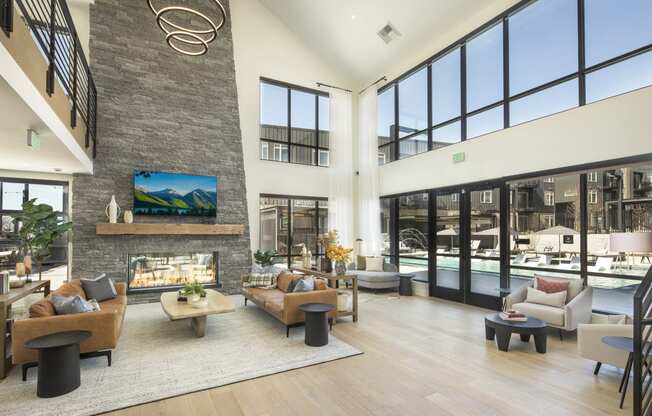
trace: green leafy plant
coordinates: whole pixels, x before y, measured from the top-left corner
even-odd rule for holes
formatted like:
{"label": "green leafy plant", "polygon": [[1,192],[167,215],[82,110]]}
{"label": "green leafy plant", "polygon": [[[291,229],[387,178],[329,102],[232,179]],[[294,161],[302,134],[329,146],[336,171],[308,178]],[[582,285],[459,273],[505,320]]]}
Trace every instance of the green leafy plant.
{"label": "green leafy plant", "polygon": [[271,250],[265,251],[257,250],[254,255],[255,263],[263,267],[270,266],[274,265],[274,259],[277,254],[276,250]]}
{"label": "green leafy plant", "polygon": [[46,204],[39,204],[35,203],[36,199],[32,199],[22,204],[22,212],[18,213],[14,215],[14,223],[20,226],[18,234],[21,243],[20,248],[20,253],[22,256],[31,255],[37,263],[40,275],[41,264],[43,260],[51,254],[51,246],[57,238],[69,231],[72,227],[72,222],[66,222],[61,218],[61,214],[56,213],[50,205]]}
{"label": "green leafy plant", "polygon": [[199,294],[200,296],[204,296],[206,295],[206,291],[204,287],[200,282],[194,281],[195,282],[191,282],[185,283],[182,289],[182,294],[186,296],[190,296],[195,294]]}

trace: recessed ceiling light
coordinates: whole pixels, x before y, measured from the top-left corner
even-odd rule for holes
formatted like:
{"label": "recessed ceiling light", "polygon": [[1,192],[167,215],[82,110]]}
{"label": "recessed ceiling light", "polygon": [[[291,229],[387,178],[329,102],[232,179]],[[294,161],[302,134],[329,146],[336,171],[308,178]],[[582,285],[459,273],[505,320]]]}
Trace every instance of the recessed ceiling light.
{"label": "recessed ceiling light", "polygon": [[356,18],[356,15],[352,15],[351,18],[353,20],[357,19]]}
{"label": "recessed ceiling light", "polygon": [[60,168],[54,168],[53,170],[56,172],[60,172],[63,170]]}

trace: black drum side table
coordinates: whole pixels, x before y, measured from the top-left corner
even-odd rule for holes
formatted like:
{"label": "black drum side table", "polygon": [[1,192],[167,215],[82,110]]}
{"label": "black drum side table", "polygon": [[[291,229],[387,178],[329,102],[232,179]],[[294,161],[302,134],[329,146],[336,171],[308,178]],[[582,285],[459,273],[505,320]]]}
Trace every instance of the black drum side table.
{"label": "black drum side table", "polygon": [[415,276],[414,274],[406,273],[402,273],[398,275],[400,279],[399,288],[399,296],[412,296],[412,280]]}
{"label": "black drum side table", "polygon": [[65,331],[42,336],[24,343],[27,348],[38,350],[38,371],[37,396],[44,398],[56,397],[71,392],[80,386],[80,343],[92,336],[90,331]]}
{"label": "black drum side table", "polygon": [[335,305],[320,303],[308,303],[299,305],[299,309],[305,313],[305,344],[311,346],[318,347],[328,345],[329,325],[327,315],[329,312],[335,309]]}

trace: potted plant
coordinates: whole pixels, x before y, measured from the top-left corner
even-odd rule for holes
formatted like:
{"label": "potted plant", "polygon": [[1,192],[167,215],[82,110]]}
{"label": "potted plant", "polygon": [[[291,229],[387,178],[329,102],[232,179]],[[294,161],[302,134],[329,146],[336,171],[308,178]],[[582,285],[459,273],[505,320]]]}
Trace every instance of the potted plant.
{"label": "potted plant", "polygon": [[31,270],[31,264],[32,258],[36,261],[39,273],[39,281],[41,278],[41,269],[42,261],[51,254],[51,246],[56,239],[67,232],[72,228],[72,222],[66,222],[61,218],[61,214],[55,212],[51,206],[47,204],[36,204],[36,199],[32,199],[22,204],[22,212],[18,213],[14,215],[14,221],[19,228],[18,234],[20,241],[20,253],[23,259],[23,269],[29,264]]}
{"label": "potted plant", "polygon": [[274,263],[274,259],[277,254],[276,250],[271,250],[265,251],[257,250],[254,254],[255,263],[264,268],[272,266]]}
{"label": "potted plant", "polygon": [[336,245],[331,245],[327,250],[326,254],[328,258],[334,261],[334,268],[336,275],[344,275],[346,271],[346,264],[350,261],[351,257],[352,248],[346,248],[338,244]]}
{"label": "potted plant", "polygon": [[206,291],[203,285],[197,281],[193,281],[184,284],[182,291],[182,295],[186,297],[187,301],[191,306],[195,306],[197,304],[201,305],[200,299],[206,296]]}

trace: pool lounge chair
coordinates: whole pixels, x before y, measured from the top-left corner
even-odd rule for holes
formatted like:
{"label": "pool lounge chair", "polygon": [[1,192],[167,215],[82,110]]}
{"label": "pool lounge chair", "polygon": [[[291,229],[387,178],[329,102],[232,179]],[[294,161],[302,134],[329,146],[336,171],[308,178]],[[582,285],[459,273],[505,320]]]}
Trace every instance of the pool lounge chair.
{"label": "pool lounge chair", "polygon": [[614,261],[614,257],[598,257],[594,266],[589,266],[588,269],[589,272],[603,272],[605,273],[610,271],[612,267]]}

